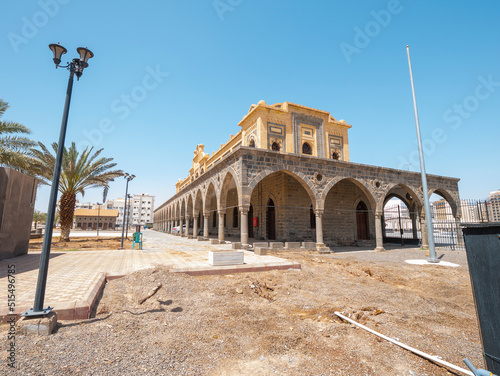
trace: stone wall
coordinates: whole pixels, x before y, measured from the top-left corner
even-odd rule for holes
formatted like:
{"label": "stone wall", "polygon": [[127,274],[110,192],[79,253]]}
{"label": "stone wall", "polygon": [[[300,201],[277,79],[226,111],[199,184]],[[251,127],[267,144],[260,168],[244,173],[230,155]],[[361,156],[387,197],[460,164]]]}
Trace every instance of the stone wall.
{"label": "stone wall", "polygon": [[11,169],[2,167],[0,170],[0,259],[5,259],[27,254],[33,218],[33,214],[37,185],[37,180],[33,178]]}

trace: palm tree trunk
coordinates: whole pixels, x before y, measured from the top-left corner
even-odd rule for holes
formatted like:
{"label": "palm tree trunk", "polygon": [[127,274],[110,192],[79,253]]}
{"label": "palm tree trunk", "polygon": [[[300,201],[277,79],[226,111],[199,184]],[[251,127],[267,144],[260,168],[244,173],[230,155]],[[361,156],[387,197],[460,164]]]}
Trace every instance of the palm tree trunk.
{"label": "palm tree trunk", "polygon": [[75,208],[76,200],[76,194],[68,194],[64,193],[61,197],[59,204],[59,209],[61,229],[61,234],[60,241],[69,241],[70,230],[71,230]]}

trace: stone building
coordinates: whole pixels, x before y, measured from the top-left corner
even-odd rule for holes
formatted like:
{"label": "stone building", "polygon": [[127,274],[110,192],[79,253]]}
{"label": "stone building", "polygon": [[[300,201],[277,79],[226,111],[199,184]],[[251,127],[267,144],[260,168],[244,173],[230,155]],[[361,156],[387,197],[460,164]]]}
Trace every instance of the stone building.
{"label": "stone building", "polygon": [[[262,101],[253,106],[238,124],[241,129],[216,151],[210,155],[204,152],[204,145],[198,145],[195,151],[192,166],[187,177],[176,184],[176,194],[157,208],[154,215],[154,229],[170,233],[173,227],[189,224],[183,232],[184,236],[195,234],[202,228],[204,238],[216,235],[220,243],[228,236],[238,236],[242,244],[248,244],[249,240],[304,241],[315,242],[318,249],[325,251],[329,247],[344,245],[366,245],[383,251],[383,209],[386,202],[394,197],[401,199],[408,208],[415,230],[417,221],[422,224],[423,246],[427,244],[423,205],[424,201],[420,173],[411,172],[350,162],[348,136],[349,125],[343,120],[338,121],[327,112],[287,102],[269,105]],[[455,220],[460,221],[458,179],[428,174],[428,195],[435,193],[443,197],[451,206]]]}

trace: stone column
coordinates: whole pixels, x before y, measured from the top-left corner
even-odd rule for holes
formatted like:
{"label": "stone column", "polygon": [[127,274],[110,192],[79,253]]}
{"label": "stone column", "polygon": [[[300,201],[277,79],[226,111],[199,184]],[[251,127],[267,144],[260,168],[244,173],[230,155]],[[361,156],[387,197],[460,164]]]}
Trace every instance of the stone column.
{"label": "stone column", "polygon": [[463,235],[461,229],[462,229],[461,225],[461,221],[460,217],[456,217],[458,218],[455,218],[456,229],[457,239],[457,247],[463,247],[465,246],[464,243]]}
{"label": "stone column", "polygon": [[249,209],[247,208],[240,208],[240,219],[241,217],[240,224],[240,241],[242,245],[247,245],[248,243],[248,213]]}
{"label": "stone column", "polygon": [[385,251],[383,244],[382,220],[382,217],[383,213],[377,212],[375,214],[375,220],[376,240],[376,246],[375,251]]}
{"label": "stone column", "polygon": [[225,243],[224,238],[224,211],[220,210],[218,212],[219,221],[218,228],[218,239],[220,244],[224,244]]}
{"label": "stone column", "polygon": [[427,223],[425,217],[425,215],[421,215],[420,219],[421,221],[421,230],[422,242],[421,247],[424,248],[428,249],[429,247],[428,240]]}
{"label": "stone column", "polygon": [[417,216],[416,212],[410,212],[410,216],[412,223],[412,225],[413,239],[416,240],[418,239],[417,220]]}
{"label": "stone column", "polygon": [[186,217],[186,226],[185,235],[186,237],[190,235],[189,233],[190,217],[188,214]]}
{"label": "stone column", "polygon": [[196,237],[198,236],[198,213],[195,212],[194,214],[193,221],[193,236]]}
{"label": "stone column", "polygon": [[181,236],[185,236],[185,234],[183,232],[184,219],[185,218],[181,217],[179,223],[180,221],[179,227],[180,225],[178,234]]}
{"label": "stone column", "polygon": [[203,221],[204,219],[203,228],[203,236],[206,240],[207,239],[209,238],[209,213],[205,212],[203,215]]}
{"label": "stone column", "polygon": [[323,235],[322,218],[323,210],[315,210],[316,220],[316,244],[317,248],[321,247],[325,247],[323,240]]}

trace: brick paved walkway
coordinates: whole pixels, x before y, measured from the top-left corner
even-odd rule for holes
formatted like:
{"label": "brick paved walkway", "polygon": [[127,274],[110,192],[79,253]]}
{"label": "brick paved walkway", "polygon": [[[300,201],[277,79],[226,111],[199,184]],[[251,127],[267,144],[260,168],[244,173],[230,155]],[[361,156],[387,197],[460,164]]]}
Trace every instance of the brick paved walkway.
{"label": "brick paved walkway", "polygon": [[[208,250],[231,249],[231,244],[216,245],[171,235],[146,230],[143,237],[143,250],[122,250],[55,252],[51,253],[44,305],[53,307],[58,314],[59,319],[79,319],[88,318],[99,293],[104,286],[106,280],[126,275],[138,270],[154,267],[156,265],[169,265],[171,272],[185,272],[192,275],[209,274],[222,274],[279,269],[300,268],[300,264],[273,256],[257,256],[253,252],[245,251],[245,264],[236,266],[221,266],[215,267],[208,264]],[[0,261],[0,321],[5,321],[9,313],[7,302],[8,289],[7,270],[8,265],[15,265],[15,292],[16,314],[20,314],[33,306],[40,259],[40,253],[31,253],[24,256]]]}

